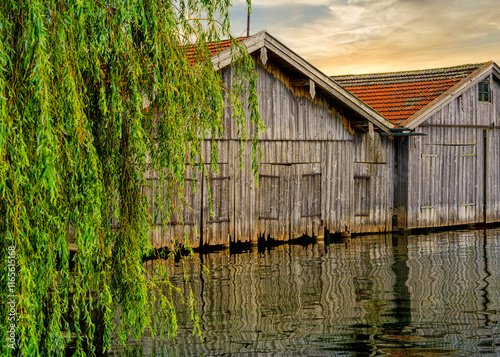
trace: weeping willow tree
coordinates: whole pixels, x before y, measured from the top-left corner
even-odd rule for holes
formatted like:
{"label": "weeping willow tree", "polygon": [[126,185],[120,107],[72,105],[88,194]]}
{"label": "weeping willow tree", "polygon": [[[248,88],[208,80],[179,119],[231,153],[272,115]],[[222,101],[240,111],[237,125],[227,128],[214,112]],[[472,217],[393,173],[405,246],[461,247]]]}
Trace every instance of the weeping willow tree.
{"label": "weeping willow tree", "polygon": [[[99,354],[108,349],[112,333],[124,341],[128,338],[140,338],[146,330],[174,335],[176,323],[171,293],[175,289],[164,277],[148,276],[143,269],[143,256],[151,255],[149,202],[143,193],[148,172],[159,172],[163,191],[183,187],[186,162],[198,163],[205,134],[215,138],[222,128],[224,97],[230,98],[244,138],[247,124],[261,127],[257,109],[253,60],[240,48],[233,58],[238,61],[234,91],[224,90],[206,44],[230,37],[228,14],[231,2],[216,0],[135,0],[131,1],[31,0],[3,0],[0,5],[0,205],[1,258],[0,268],[2,355],[62,355],[71,341],[77,355]],[[78,253],[70,255],[69,236],[74,238]],[[171,214],[168,201],[163,216]],[[161,319],[153,307],[161,306]]]}

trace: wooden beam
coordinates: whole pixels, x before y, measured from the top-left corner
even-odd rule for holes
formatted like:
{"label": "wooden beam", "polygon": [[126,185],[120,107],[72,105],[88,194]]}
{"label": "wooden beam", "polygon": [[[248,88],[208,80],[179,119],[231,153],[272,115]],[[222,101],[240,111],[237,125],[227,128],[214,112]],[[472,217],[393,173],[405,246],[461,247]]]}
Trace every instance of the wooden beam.
{"label": "wooden beam", "polygon": [[297,87],[308,86],[309,84],[309,79],[307,78],[302,78],[298,79],[293,79],[291,80],[291,84],[293,87]]}
{"label": "wooden beam", "polygon": [[309,79],[309,83],[310,93],[311,98],[314,99],[315,97],[316,92],[315,91],[315,84],[313,80]]}
{"label": "wooden beam", "polygon": [[[267,32],[264,30],[242,41],[242,44],[246,46],[249,53],[252,53],[259,49],[264,48],[264,39]],[[220,52],[212,57],[212,62],[216,70],[222,69],[227,66],[231,63],[231,49],[229,48]]]}
{"label": "wooden beam", "polygon": [[267,51],[266,47],[262,47],[260,50],[260,59],[263,65],[266,65],[268,59],[267,52]]}
{"label": "wooden beam", "polygon": [[368,129],[369,137],[373,142],[374,138],[374,128],[372,123],[370,121],[368,124]]}

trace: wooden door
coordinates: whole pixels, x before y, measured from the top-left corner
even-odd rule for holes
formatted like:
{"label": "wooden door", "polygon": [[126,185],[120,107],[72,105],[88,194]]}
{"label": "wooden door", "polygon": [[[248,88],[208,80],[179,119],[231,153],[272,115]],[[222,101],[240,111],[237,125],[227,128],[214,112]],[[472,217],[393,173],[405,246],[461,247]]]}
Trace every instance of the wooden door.
{"label": "wooden door", "polygon": [[321,203],[321,163],[309,163],[307,164],[279,165],[265,164],[261,165],[261,171],[259,175],[259,229],[262,236],[278,240],[286,240],[298,238],[304,235],[317,236],[322,222]]}
{"label": "wooden door", "polygon": [[292,181],[291,190],[296,194],[292,194],[291,206],[292,218],[292,238],[298,238],[304,235],[311,236],[318,236],[319,228],[322,224],[321,193],[321,167],[320,163],[309,163],[305,164],[292,165],[291,170]]}
{"label": "wooden door", "polygon": [[[442,225],[448,225],[447,221],[448,217],[447,212],[447,207],[443,204],[448,198],[449,191],[445,186],[443,189],[443,179],[441,175],[441,171],[444,162],[455,159],[454,152],[450,158],[448,153],[454,148],[450,146],[432,145],[425,145],[419,159],[421,164],[420,200],[420,204],[418,209],[419,227],[430,227]],[[449,163],[450,171],[455,173],[459,166],[450,161]]]}
{"label": "wooden door", "polygon": [[370,165],[357,163],[355,165],[353,187],[353,201],[354,223],[355,228],[365,226],[369,222],[371,207],[371,183],[373,179],[370,168]]}
{"label": "wooden door", "polygon": [[459,183],[457,208],[458,210],[458,224],[464,224],[482,222],[484,218],[483,204],[484,200],[484,191],[483,187],[484,181],[484,168],[482,164],[483,161],[482,146],[475,144],[474,145],[460,146],[456,148],[456,156],[459,168],[456,179]]}
{"label": "wooden door", "polygon": [[[194,248],[198,247],[200,243],[201,203],[201,175],[194,169],[188,166],[186,170],[184,187],[176,186],[169,190],[164,187],[160,187],[157,173],[150,174],[147,179],[146,193],[150,202],[149,208],[151,228],[150,238],[154,247],[159,248],[166,247],[170,249],[173,247],[175,241],[182,243],[189,241],[190,245]],[[165,206],[170,202],[169,207]]]}
{"label": "wooden door", "polygon": [[258,223],[260,235],[266,237],[278,240],[284,240],[289,232],[289,222],[286,221],[289,216],[289,195],[287,195],[289,185],[288,166],[267,164],[262,164],[260,168],[259,179],[259,195],[258,202],[259,206],[258,213]]}
{"label": "wooden door", "polygon": [[229,164],[219,164],[219,173],[211,173],[203,179],[203,198],[202,217],[203,229],[202,244],[215,245],[224,245],[229,243],[230,237],[230,230],[232,206],[232,181],[229,172]]}
{"label": "wooden door", "polygon": [[419,206],[417,227],[429,227],[459,225],[483,221],[483,182],[482,151],[476,143],[472,143],[449,145],[424,145],[420,159]]}

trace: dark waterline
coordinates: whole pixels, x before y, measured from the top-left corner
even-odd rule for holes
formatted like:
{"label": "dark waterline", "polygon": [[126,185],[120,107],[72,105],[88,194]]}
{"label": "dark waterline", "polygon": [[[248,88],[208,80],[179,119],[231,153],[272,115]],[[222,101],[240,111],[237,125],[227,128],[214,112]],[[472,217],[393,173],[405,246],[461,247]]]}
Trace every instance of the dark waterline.
{"label": "dark waterline", "polygon": [[[201,262],[211,271],[210,278],[201,273],[199,263],[193,262],[187,266],[197,303],[204,343],[191,334],[192,327],[186,307],[178,306],[179,334],[176,342],[145,339],[140,343],[132,343],[130,355],[173,356],[500,356],[500,229],[485,230],[455,231],[415,235],[375,235],[354,237],[345,241],[326,245],[321,242],[306,244],[285,244],[267,248],[252,247],[236,253],[226,250],[200,255]],[[170,261],[171,280],[176,284],[183,286],[182,270],[178,264]],[[122,355],[125,351],[116,346],[111,354]],[[151,260],[149,266],[159,263]]]}

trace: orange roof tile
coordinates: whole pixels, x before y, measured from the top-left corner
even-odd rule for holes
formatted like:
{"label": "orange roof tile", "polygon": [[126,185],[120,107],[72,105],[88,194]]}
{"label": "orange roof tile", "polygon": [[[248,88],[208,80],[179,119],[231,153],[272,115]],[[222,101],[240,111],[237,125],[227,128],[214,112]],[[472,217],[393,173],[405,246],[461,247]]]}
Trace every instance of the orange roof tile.
{"label": "orange roof tile", "polygon": [[[232,40],[228,39],[226,40],[222,40],[218,42],[207,43],[208,50],[211,52],[212,56],[215,55],[220,52],[231,47]],[[190,63],[193,64],[196,60],[197,55],[195,46],[189,46],[187,52]],[[243,41],[248,37],[241,37],[236,39],[239,41]]]}
{"label": "orange roof tile", "polygon": [[[211,54],[213,56],[220,52],[226,49],[231,47],[232,40],[228,39],[217,42],[206,43],[207,47]],[[187,48],[186,52],[189,60],[190,64],[194,64],[197,60],[197,53],[195,45],[188,45],[183,48]],[[101,69],[104,71],[105,81],[109,83],[109,78],[108,69],[105,63],[101,63]],[[248,37],[241,37],[235,39],[238,41],[243,41]],[[151,71],[152,65],[150,68],[150,73]]]}
{"label": "orange roof tile", "polygon": [[330,77],[341,86],[356,96],[393,123],[397,124],[407,119],[419,110],[424,107],[485,64],[479,63],[445,68],[387,73],[353,75],[335,76]]}

